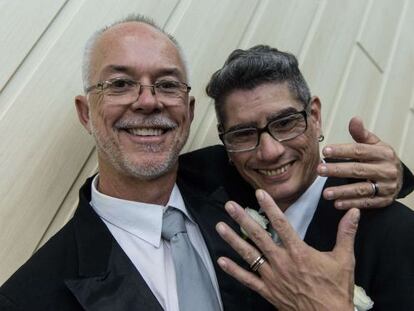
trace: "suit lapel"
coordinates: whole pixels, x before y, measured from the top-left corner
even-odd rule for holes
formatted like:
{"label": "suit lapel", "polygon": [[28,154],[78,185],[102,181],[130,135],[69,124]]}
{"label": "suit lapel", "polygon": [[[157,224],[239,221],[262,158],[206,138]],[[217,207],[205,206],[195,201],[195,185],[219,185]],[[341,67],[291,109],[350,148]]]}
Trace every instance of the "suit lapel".
{"label": "suit lapel", "polygon": [[78,250],[79,277],[65,280],[66,285],[84,309],[89,311],[130,310],[161,311],[162,307],[130,260],[114,239],[105,225],[98,217],[89,204],[90,198],[90,180],[80,189],[80,203],[73,220],[75,228],[75,238]]}

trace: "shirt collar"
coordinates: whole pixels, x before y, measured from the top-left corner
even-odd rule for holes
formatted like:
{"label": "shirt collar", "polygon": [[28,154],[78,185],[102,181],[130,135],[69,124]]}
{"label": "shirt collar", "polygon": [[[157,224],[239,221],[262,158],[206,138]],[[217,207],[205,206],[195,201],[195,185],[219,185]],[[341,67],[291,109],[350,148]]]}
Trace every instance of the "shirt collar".
{"label": "shirt collar", "polygon": [[328,177],[317,176],[317,177],[308,189],[300,196],[298,200],[294,203],[285,211],[285,215],[293,228],[298,234],[302,240],[304,239],[307,229],[312,219],[317,207],[324,185]]}
{"label": "shirt collar", "polygon": [[187,211],[181,194],[176,183],[174,186],[168,202],[165,206],[126,200],[112,197],[99,192],[97,188],[97,184],[99,176],[97,175],[93,180],[91,187],[91,204],[96,213],[105,221],[120,229],[125,231],[151,244],[156,247],[159,247],[161,242],[161,234],[163,213],[168,206],[172,206],[180,210],[193,222]]}

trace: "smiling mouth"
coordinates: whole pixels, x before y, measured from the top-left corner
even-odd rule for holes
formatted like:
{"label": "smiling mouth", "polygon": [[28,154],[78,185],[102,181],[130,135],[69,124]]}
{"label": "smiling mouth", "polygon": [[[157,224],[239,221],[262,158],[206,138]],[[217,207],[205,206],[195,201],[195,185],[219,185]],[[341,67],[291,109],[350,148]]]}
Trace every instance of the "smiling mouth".
{"label": "smiling mouth", "polygon": [[256,171],[263,175],[268,176],[276,176],[280,175],[284,173],[292,166],[294,162],[291,162],[275,169],[257,169]]}
{"label": "smiling mouth", "polygon": [[128,128],[124,130],[126,131],[133,136],[160,136],[164,134],[171,129],[151,128]]}

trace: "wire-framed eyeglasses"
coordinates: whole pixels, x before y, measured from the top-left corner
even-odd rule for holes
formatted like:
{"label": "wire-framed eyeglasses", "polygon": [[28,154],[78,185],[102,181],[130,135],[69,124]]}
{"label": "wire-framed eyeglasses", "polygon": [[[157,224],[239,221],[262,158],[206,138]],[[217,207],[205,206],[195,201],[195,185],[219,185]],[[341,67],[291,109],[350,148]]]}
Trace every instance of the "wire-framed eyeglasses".
{"label": "wire-framed eyeglasses", "polygon": [[253,150],[259,146],[261,134],[265,132],[269,133],[272,138],[279,142],[287,141],[295,138],[305,132],[307,128],[307,114],[306,109],[302,111],[293,113],[279,117],[269,121],[264,128],[249,127],[227,131],[219,134],[219,136],[225,147],[228,152],[240,152]]}
{"label": "wire-framed eyeglasses", "polygon": [[94,90],[101,91],[109,101],[122,104],[127,104],[136,101],[145,87],[150,88],[152,95],[156,96],[158,100],[170,100],[180,98],[189,93],[191,87],[185,83],[173,80],[161,80],[151,85],[146,85],[132,79],[126,78],[115,78],[99,82],[95,85],[89,87],[85,90],[88,93]]}

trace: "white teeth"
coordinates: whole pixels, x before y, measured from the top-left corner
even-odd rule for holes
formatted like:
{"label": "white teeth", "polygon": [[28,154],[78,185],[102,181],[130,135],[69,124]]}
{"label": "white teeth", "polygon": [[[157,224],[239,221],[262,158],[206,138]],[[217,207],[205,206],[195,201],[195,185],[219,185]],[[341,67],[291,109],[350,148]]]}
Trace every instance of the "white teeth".
{"label": "white teeth", "polygon": [[139,136],[159,136],[163,134],[163,130],[162,129],[148,128],[130,128],[132,129],[128,129],[128,132],[134,135]]}
{"label": "white teeth", "polygon": [[292,164],[290,163],[288,164],[283,166],[279,168],[271,170],[266,170],[262,169],[258,170],[259,172],[260,173],[267,176],[274,176],[282,174],[288,170],[288,169]]}

